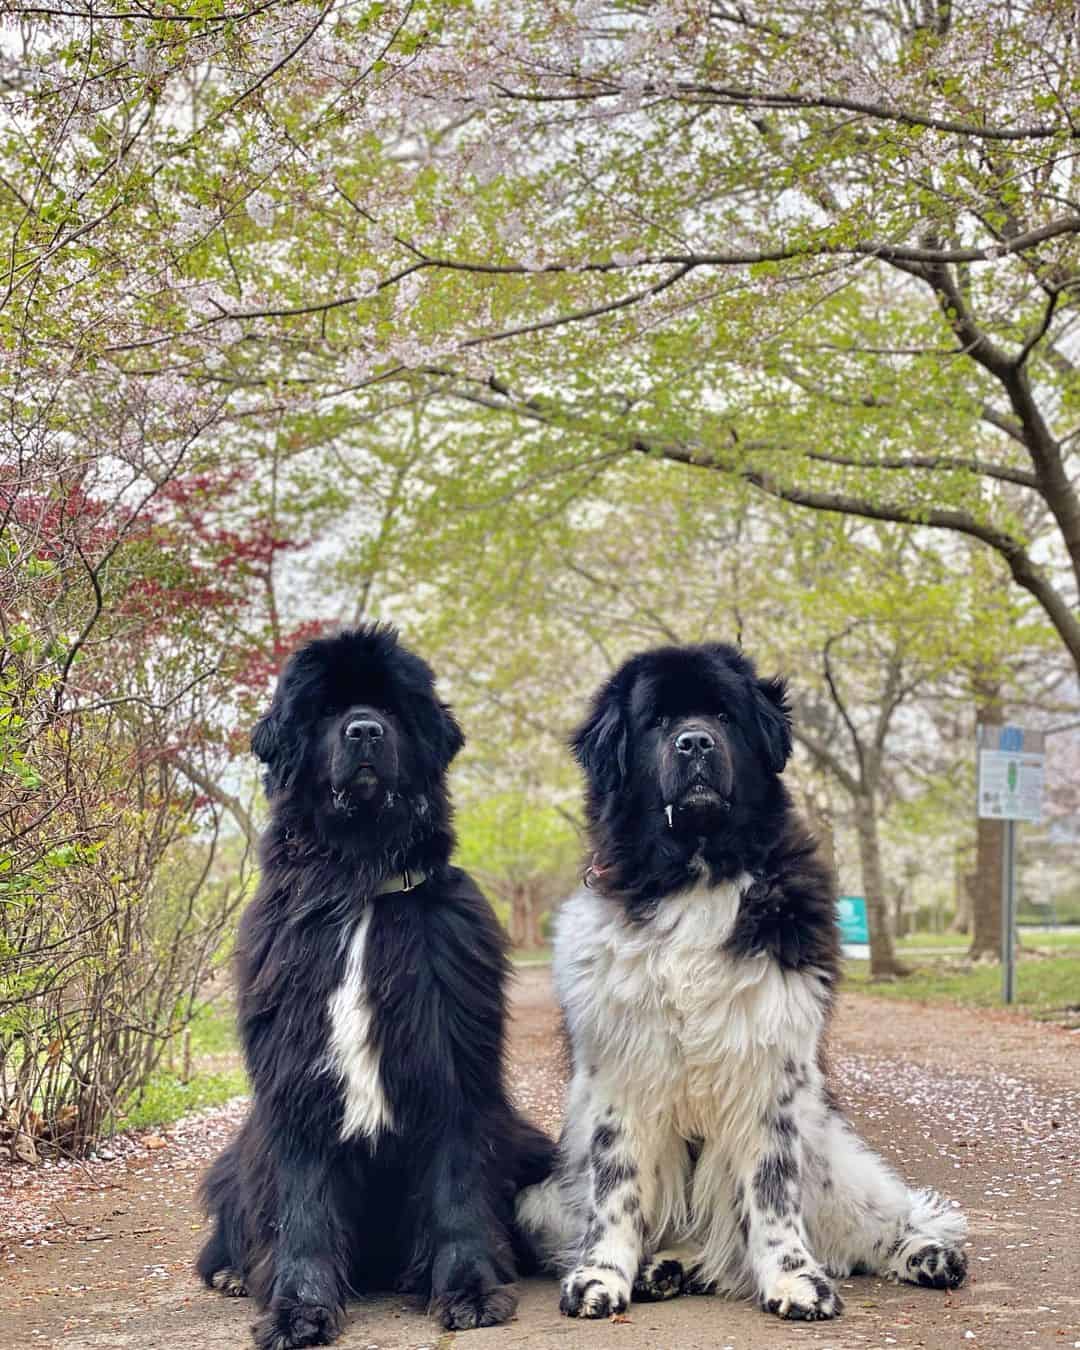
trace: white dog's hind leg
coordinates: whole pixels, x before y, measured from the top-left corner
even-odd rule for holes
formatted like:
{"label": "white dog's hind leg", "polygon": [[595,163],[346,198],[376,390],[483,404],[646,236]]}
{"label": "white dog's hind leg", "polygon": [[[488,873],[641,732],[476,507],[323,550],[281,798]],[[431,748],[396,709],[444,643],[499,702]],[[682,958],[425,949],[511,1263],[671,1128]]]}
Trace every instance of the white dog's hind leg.
{"label": "white dog's hind leg", "polygon": [[962,1248],[967,1223],[962,1214],[933,1192],[913,1192],[880,1157],[864,1143],[838,1113],[823,1105],[815,1111],[815,1126],[804,1139],[804,1154],[806,1222],[813,1249],[835,1276],[870,1273],[933,1287],[954,1288],[964,1282],[967,1260]]}
{"label": "white dog's hind leg", "polygon": [[519,1192],[515,1204],[517,1223],[531,1241],[543,1265],[554,1271],[563,1272],[575,1259],[586,1221],[590,1189],[589,1160],[593,1111],[590,1075],[575,1070],[569,1089],[565,1122],[560,1138],[554,1171],[550,1177]]}
{"label": "white dog's hind leg", "polygon": [[894,1279],[939,1289],[957,1288],[964,1282],[967,1272],[967,1258],[962,1246],[967,1230],[966,1218],[941,1196],[929,1189],[918,1192],[909,1192],[910,1208],[902,1232],[887,1252],[881,1272]]}
{"label": "white dog's hind leg", "polygon": [[515,1203],[515,1216],[517,1224],[529,1238],[542,1265],[549,1269],[558,1269],[562,1263],[565,1252],[573,1245],[580,1233],[581,1224],[577,1209],[568,1191],[567,1180],[556,1173],[540,1183],[525,1188],[518,1193]]}

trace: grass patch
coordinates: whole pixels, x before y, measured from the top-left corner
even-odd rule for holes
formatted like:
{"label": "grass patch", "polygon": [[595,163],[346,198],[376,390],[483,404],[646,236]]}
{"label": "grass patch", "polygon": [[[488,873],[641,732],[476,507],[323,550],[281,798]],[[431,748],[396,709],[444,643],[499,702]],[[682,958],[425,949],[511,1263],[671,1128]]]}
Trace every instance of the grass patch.
{"label": "grass patch", "polygon": [[160,1065],[140,1092],[133,1097],[114,1126],[116,1130],[167,1126],[187,1113],[218,1105],[249,1090],[241,1059],[235,1027],[235,1013],[231,1002],[215,1002],[200,1009],[190,1025],[191,1077],[183,1082],[183,1033],[176,1037]]}
{"label": "grass patch", "polygon": [[511,953],[512,964],[516,966],[525,966],[545,964],[550,964],[552,957],[552,949],[549,945],[540,948],[530,949],[513,949]]}
{"label": "grass patch", "polygon": [[[845,963],[845,981],[848,988],[885,997],[932,1002],[949,1002],[976,1007],[996,1007],[1001,1005],[1002,969],[997,965],[966,966],[944,960],[918,966],[909,977],[892,981],[870,979],[868,962],[851,960]],[[1057,1014],[1080,1005],[1080,955],[1021,958],[1016,967],[1015,1004],[1039,1015]]]}
{"label": "grass patch", "polygon": [[[1063,929],[1048,929],[1036,926],[1020,927],[1020,941],[1024,946],[1034,949],[1075,949],[1080,952],[1080,927]],[[918,932],[897,940],[895,944],[898,951],[923,948],[947,949],[963,952],[967,950],[970,940],[966,935],[954,932],[938,933]]]}
{"label": "grass patch", "polygon": [[159,1071],[153,1075],[137,1101],[117,1123],[117,1129],[138,1129],[171,1124],[186,1113],[219,1105],[247,1091],[247,1080],[243,1069],[238,1068],[218,1073],[195,1073],[189,1082],[184,1083],[174,1074]]}
{"label": "grass patch", "polygon": [[196,1057],[235,1054],[240,1051],[236,1030],[235,1009],[231,1001],[222,1000],[204,1005],[196,1014],[190,1025],[192,1056]]}

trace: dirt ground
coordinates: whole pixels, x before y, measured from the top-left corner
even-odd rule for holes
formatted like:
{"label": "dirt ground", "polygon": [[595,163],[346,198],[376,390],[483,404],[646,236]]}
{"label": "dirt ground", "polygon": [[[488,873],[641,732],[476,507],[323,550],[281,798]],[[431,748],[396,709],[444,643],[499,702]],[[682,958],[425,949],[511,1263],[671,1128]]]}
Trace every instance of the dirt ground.
{"label": "dirt ground", "polygon": [[[340,1345],[345,1350],[497,1350],[522,1345],[547,1350],[608,1346],[623,1350],[783,1350],[787,1347],[842,1350],[870,1347],[1080,1347],[1080,1034],[1033,1022],[1018,1014],[923,1007],[851,994],[843,998],[832,1041],[832,1076],[838,1094],[862,1133],[910,1179],[937,1187],[961,1203],[971,1218],[971,1279],[964,1289],[950,1295],[861,1277],[844,1283],[846,1312],[836,1323],[786,1324],[746,1305],[716,1298],[683,1298],[659,1305],[631,1305],[628,1320],[578,1323],[559,1316],[554,1281],[526,1281],[517,1319],[500,1329],[445,1334],[421,1312],[391,1297],[354,1304]],[[116,1140],[97,1161],[42,1169],[0,1168],[0,1346],[97,1350],[248,1350],[251,1312],[245,1300],[227,1300],[200,1289],[189,1271],[204,1225],[191,1200],[199,1172],[238,1123],[242,1102],[182,1122],[166,1132]],[[555,1131],[561,1108],[561,1054],[546,967],[532,967],[518,974],[511,1062],[516,1099],[538,1122]]]}

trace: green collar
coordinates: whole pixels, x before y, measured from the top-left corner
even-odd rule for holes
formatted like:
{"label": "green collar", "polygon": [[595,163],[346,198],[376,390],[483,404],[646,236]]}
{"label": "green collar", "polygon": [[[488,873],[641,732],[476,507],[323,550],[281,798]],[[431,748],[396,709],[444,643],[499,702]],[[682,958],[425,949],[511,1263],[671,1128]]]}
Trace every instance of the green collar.
{"label": "green collar", "polygon": [[407,893],[419,887],[427,878],[427,873],[417,870],[404,869],[402,872],[393,874],[386,879],[374,890],[373,895]]}

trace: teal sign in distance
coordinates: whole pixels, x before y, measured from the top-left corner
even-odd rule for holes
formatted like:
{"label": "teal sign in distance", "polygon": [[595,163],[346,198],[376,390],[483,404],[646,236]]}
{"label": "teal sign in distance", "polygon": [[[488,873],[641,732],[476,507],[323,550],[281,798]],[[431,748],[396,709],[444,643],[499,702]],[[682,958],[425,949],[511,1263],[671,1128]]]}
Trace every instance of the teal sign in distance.
{"label": "teal sign in distance", "polygon": [[867,914],[865,897],[859,896],[840,896],[837,902],[837,911],[842,943],[849,945],[867,945],[869,941]]}

